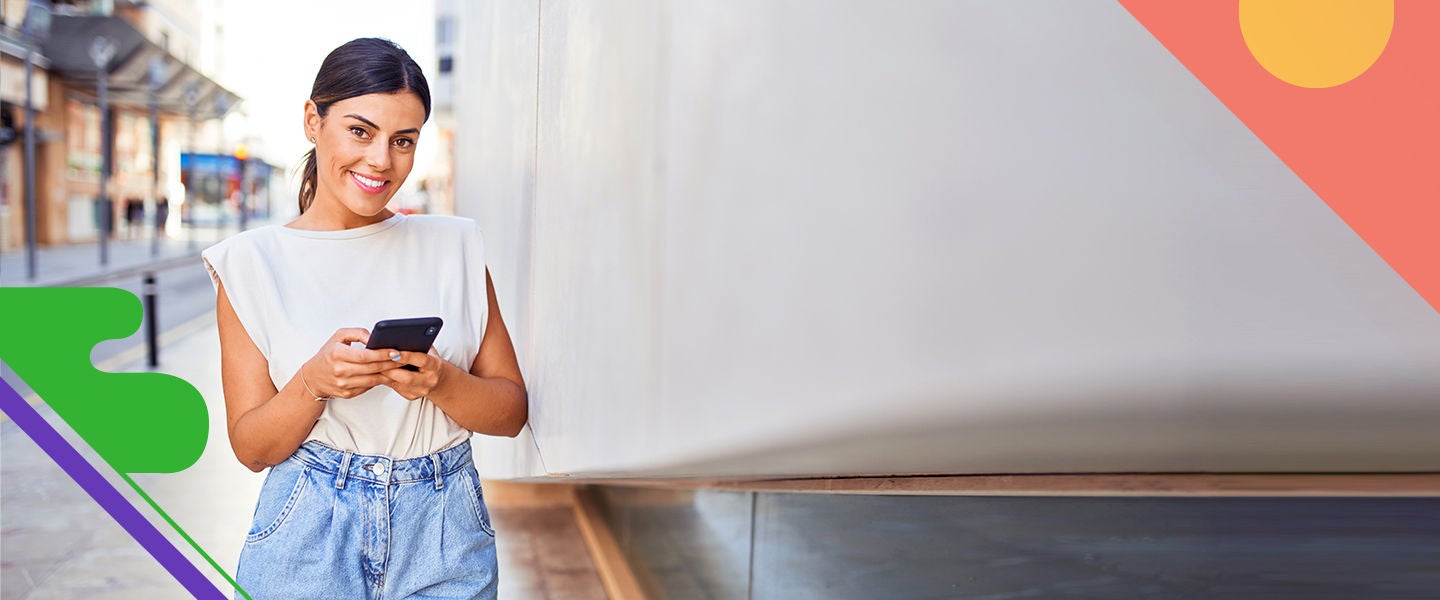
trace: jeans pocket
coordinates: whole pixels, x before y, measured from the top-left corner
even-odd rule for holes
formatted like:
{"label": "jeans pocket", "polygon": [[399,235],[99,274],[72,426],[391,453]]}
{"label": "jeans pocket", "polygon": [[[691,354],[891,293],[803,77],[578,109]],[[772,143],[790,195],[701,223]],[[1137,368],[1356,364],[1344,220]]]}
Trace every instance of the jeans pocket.
{"label": "jeans pocket", "polygon": [[[273,468],[262,487],[250,530],[246,538],[246,543],[256,543],[268,537],[278,530],[294,510],[307,486],[309,467],[286,462]],[[292,468],[279,468],[288,464]]]}
{"label": "jeans pocket", "polygon": [[495,537],[495,532],[492,526],[488,509],[485,503],[478,475],[473,466],[467,466],[463,471],[468,482],[470,494],[468,494],[477,519],[483,531],[491,537]]}

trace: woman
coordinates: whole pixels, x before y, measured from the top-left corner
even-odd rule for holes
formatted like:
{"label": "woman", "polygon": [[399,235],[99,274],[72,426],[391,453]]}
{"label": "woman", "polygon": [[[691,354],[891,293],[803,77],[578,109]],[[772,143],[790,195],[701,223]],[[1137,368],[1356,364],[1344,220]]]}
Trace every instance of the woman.
{"label": "woman", "polygon": [[[400,47],[386,40],[366,38],[344,44],[326,56],[304,108],[304,132],[315,148],[306,156],[298,219],[238,234],[203,251],[215,286],[229,437],[237,458],[255,472],[269,467],[237,571],[237,583],[254,598],[494,598],[497,572],[493,532],[469,449],[471,432],[515,437],[527,419],[527,396],[513,347],[500,315],[484,258],[481,230],[468,218],[393,213],[384,208],[411,170],[420,131],[430,112],[429,88],[419,67]],[[371,324],[384,319],[438,316],[445,322],[429,353],[364,348]]]}

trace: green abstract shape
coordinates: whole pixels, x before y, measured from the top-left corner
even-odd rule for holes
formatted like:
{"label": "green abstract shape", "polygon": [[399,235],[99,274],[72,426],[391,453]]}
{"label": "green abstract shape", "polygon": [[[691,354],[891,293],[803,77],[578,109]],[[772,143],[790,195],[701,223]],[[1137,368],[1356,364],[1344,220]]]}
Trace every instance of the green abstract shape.
{"label": "green abstract shape", "polygon": [[97,370],[90,361],[91,350],[100,341],[127,337],[137,331],[143,318],[141,303],[134,294],[119,288],[5,288],[0,288],[0,357],[89,445],[119,473],[174,473],[192,466],[202,455],[208,436],[208,411],[202,395],[184,379],[161,373],[108,373]]}

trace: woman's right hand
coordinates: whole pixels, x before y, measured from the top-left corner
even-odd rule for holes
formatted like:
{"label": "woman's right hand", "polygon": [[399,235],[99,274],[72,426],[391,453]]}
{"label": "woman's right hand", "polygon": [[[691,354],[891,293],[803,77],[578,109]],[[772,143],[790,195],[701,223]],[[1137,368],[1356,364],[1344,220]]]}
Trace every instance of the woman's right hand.
{"label": "woman's right hand", "polygon": [[353,398],[386,381],[379,373],[396,367],[397,363],[392,359],[400,354],[392,350],[374,350],[350,346],[350,342],[368,343],[369,331],[363,328],[343,328],[336,331],[320,350],[300,368],[299,375],[304,383],[312,393],[335,398]]}

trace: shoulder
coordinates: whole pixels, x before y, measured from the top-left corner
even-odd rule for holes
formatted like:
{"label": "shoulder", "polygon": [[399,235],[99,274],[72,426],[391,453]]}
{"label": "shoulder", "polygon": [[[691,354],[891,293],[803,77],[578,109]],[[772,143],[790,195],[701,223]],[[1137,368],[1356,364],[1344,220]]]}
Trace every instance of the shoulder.
{"label": "shoulder", "polygon": [[437,242],[451,242],[458,241],[468,244],[483,244],[483,231],[478,222],[472,218],[446,215],[420,214],[406,216],[406,224],[411,227],[412,235],[422,235],[427,240]]}
{"label": "shoulder", "polygon": [[201,257],[204,266],[218,286],[219,273],[252,273],[262,268],[269,262],[268,257],[276,254],[276,233],[273,228],[279,225],[270,225],[246,231],[228,237],[202,250]]}
{"label": "shoulder", "polygon": [[407,215],[406,222],[421,230],[438,232],[445,231],[459,233],[466,233],[480,230],[479,224],[472,218],[447,215],[423,214]]}
{"label": "shoulder", "polygon": [[213,261],[221,259],[227,256],[252,254],[262,252],[271,245],[275,235],[274,228],[280,225],[268,225],[263,227],[245,231],[228,237],[202,250],[201,255],[207,261]]}

